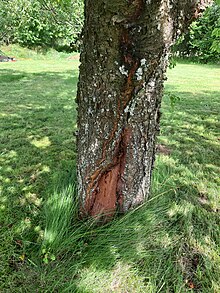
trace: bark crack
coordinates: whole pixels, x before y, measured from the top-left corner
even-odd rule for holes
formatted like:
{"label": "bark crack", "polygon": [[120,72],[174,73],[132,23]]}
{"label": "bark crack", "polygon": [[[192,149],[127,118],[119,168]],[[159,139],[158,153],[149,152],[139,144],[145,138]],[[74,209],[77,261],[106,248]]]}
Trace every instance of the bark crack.
{"label": "bark crack", "polygon": [[131,129],[126,127],[123,131],[117,146],[114,157],[112,163],[107,166],[101,170],[97,170],[94,174],[94,180],[92,189],[90,192],[90,196],[87,196],[85,204],[85,213],[91,216],[100,218],[104,216],[107,218],[112,217],[116,210],[116,209],[121,207],[123,202],[123,196],[122,192],[123,188],[123,175],[126,163],[127,148],[131,137]]}

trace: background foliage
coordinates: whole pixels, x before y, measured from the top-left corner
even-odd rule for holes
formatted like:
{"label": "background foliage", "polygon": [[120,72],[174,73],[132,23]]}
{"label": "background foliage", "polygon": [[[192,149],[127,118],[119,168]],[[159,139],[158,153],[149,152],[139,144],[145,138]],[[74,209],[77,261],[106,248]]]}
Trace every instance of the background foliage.
{"label": "background foliage", "polygon": [[181,57],[186,58],[192,58],[197,61],[197,60],[204,63],[211,62],[220,62],[220,5],[214,4],[205,11],[202,17],[197,20],[198,21],[193,22],[188,33],[183,36],[177,43],[174,47],[174,51]]}
{"label": "background foliage", "polygon": [[[52,48],[59,50],[73,51],[78,49],[80,43],[83,20],[83,0],[0,0],[0,42],[7,44],[16,43],[31,48],[37,47]],[[181,38],[174,47],[174,50],[178,56],[185,58],[192,58],[204,63],[220,61],[220,6],[218,1],[204,12],[203,16],[196,21],[192,23],[190,31]]]}
{"label": "background foliage", "polygon": [[77,41],[80,35],[83,22],[83,0],[4,0],[0,0],[0,41],[7,44],[16,43],[29,47],[51,47],[59,49],[68,48],[69,50],[76,49]]}

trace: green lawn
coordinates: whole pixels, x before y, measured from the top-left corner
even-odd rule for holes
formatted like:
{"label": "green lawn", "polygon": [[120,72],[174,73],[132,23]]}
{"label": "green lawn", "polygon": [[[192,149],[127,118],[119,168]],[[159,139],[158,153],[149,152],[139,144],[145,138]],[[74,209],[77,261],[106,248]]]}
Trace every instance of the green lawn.
{"label": "green lawn", "polygon": [[[75,192],[75,142],[76,112],[75,99],[78,74],[78,58],[51,54],[46,58],[23,59],[13,63],[0,63],[0,182],[0,292],[145,292],[149,293],[168,292],[192,292],[215,293],[220,292],[220,216],[219,212],[220,136],[219,132],[220,102],[220,67],[213,65],[178,64],[174,69],[168,72],[165,95],[162,107],[161,134],[158,140],[162,150],[157,157],[154,173],[151,199],[140,208],[103,227],[94,227],[91,222],[80,222],[77,218],[77,200],[73,205],[72,196]],[[171,104],[172,96],[175,103]]]}

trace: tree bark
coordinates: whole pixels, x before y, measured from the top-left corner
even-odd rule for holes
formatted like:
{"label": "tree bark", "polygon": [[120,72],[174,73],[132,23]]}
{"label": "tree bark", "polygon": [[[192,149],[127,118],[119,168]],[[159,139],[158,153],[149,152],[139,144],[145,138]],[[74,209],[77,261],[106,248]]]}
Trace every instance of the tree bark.
{"label": "tree bark", "polygon": [[116,211],[123,212],[142,204],[149,194],[151,177],[155,155],[155,142],[159,127],[161,98],[163,93],[163,83],[167,66],[170,47],[179,34],[190,24],[198,8],[197,1],[187,0],[178,1],[160,0],[149,1],[141,0],[86,0],[85,5],[85,20],[83,36],[83,49],[81,55],[81,61],[77,100],[78,106],[78,126],[79,130],[77,139],[78,155],[77,171],[78,175],[78,189],[81,202],[81,214],[108,220]]}

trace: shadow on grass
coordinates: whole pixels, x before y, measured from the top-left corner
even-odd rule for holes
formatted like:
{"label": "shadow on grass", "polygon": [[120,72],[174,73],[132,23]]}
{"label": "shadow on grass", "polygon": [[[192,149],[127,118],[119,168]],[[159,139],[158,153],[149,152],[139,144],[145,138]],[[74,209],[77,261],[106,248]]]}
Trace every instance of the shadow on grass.
{"label": "shadow on grass", "polygon": [[173,112],[169,110],[168,101],[164,100],[164,118],[162,121],[161,141],[172,149],[172,155],[178,162],[179,166],[184,166],[188,168],[195,179],[201,181],[205,180],[208,185],[209,180],[211,184],[215,183],[219,183],[218,178],[218,173],[220,166],[219,154],[220,150],[219,139],[219,129],[220,123],[219,119],[220,115],[219,106],[219,92],[200,92],[197,95],[189,93],[183,93],[173,92],[181,97],[180,102],[176,106]]}
{"label": "shadow on grass", "polygon": [[81,255],[83,260],[83,265],[78,276],[73,284],[81,290],[91,290],[87,292],[122,292],[126,291],[131,292],[184,292],[192,290],[199,292],[215,292],[219,287],[219,258],[216,253],[220,245],[218,184],[219,163],[218,112],[219,92],[200,92],[195,95],[191,93],[175,93],[181,96],[180,104],[176,105],[174,111],[169,107],[169,101],[165,100],[163,108],[162,131],[160,139],[172,152],[169,156],[158,156],[154,173],[154,182],[151,200],[136,211],[130,213],[103,228],[98,228],[91,233],[90,237],[83,238]]}
{"label": "shadow on grass", "polygon": [[75,167],[75,138],[73,134],[76,122],[75,98],[78,71],[74,71],[31,73],[15,70],[5,69],[0,71],[0,84],[1,88],[0,107],[0,143],[1,147],[0,154],[1,175],[0,222],[1,235],[0,260],[0,270],[3,274],[0,278],[0,292],[2,287],[10,284],[10,276],[7,283],[5,278],[22,266],[29,252],[38,251],[42,241],[44,226],[44,216],[42,212],[42,206],[47,199],[54,191],[54,185],[60,177],[74,173]]}
{"label": "shadow on grass", "polygon": [[[39,224],[42,202],[47,201],[48,222],[49,242],[44,252],[35,263],[36,253],[32,260],[35,266],[31,267],[29,261],[22,263],[12,281],[11,288],[20,287],[30,292],[36,289],[47,292],[184,292],[193,290],[199,292],[217,292],[219,258],[216,253],[219,242],[219,216],[217,208],[217,178],[219,163],[216,106],[218,93],[213,92],[210,96],[203,91],[194,95],[190,93],[175,93],[181,96],[180,103],[176,105],[173,112],[169,106],[169,101],[165,99],[163,109],[162,129],[160,141],[172,150],[169,156],[158,155],[156,163],[153,182],[152,197],[145,205],[102,227],[97,227],[88,222],[80,222],[75,215],[70,227],[69,222],[71,201],[62,201],[74,192],[68,189],[73,179],[70,175],[74,167],[75,151],[75,143],[72,133],[73,127],[70,123],[75,115],[72,106],[72,82],[76,82],[76,77],[70,77],[70,72],[25,75],[21,72],[18,81],[25,85],[25,91],[16,84],[10,95],[11,105],[5,99],[4,118],[4,134],[1,138],[6,147],[3,152],[3,179],[6,180],[3,189],[6,195],[5,206],[14,200],[13,206],[20,210],[13,219],[13,212],[9,214],[8,224],[20,236],[21,244],[14,256],[19,257],[23,252],[27,253],[27,257],[32,256],[33,244],[28,247],[28,243],[36,242],[40,248],[42,228]],[[70,179],[61,184],[57,198],[51,195],[48,202],[48,195],[54,182],[59,178],[62,182],[64,177]],[[37,199],[43,197],[40,206],[36,206]],[[42,262],[46,257],[48,264]],[[21,242],[26,242],[25,248]],[[66,81],[65,91],[63,85]],[[24,226],[20,227],[23,220]]]}
{"label": "shadow on grass", "polygon": [[[200,93],[196,96],[186,92],[181,98],[181,103],[176,105],[173,113],[166,99],[163,108],[162,132],[159,140],[172,150],[169,156],[158,155],[154,172],[152,196],[148,202],[138,209],[116,219],[111,223],[103,227],[96,227],[87,223],[72,223],[72,232],[66,237],[59,239],[59,261],[52,264],[48,274],[48,269],[43,270],[43,275],[52,280],[58,275],[57,283],[48,285],[48,292],[55,290],[59,292],[184,292],[192,290],[196,292],[217,292],[219,284],[219,257],[217,253],[220,243],[219,218],[217,186],[218,182],[219,158],[217,139],[217,121],[216,108],[211,104],[208,114],[206,109],[207,101],[207,96],[202,99],[205,93]],[[214,91],[212,99],[213,103],[217,102],[217,95]],[[196,107],[191,104],[197,102]]]}

